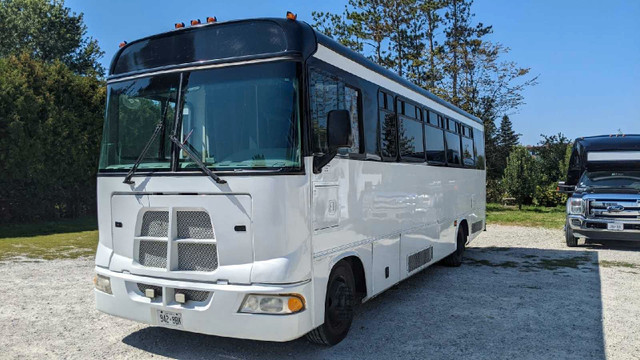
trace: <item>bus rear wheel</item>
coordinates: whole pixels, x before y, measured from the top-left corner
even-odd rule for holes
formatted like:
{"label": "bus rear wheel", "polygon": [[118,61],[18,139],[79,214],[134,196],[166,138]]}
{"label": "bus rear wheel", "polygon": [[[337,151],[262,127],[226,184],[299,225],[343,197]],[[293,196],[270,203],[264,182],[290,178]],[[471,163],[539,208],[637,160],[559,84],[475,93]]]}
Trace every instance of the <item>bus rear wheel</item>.
{"label": "bus rear wheel", "polygon": [[335,345],[342,341],[346,336],[350,328],[354,315],[355,289],[355,281],[351,267],[347,261],[341,261],[334,266],[329,278],[325,303],[325,312],[323,325],[313,330],[307,334],[308,340],[314,343],[325,345]]}
{"label": "bus rear wheel", "polygon": [[461,229],[459,229],[457,235],[456,250],[450,255],[443,259],[443,264],[447,266],[453,267],[457,267],[461,266],[466,245],[466,237]]}

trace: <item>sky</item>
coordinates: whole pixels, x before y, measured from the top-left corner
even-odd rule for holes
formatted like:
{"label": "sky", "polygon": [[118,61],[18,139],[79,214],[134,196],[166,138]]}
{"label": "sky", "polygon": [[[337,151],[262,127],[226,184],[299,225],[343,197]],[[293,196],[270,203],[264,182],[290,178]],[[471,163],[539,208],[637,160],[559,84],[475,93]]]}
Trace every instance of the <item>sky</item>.
{"label": "sky", "polygon": [[[540,134],[552,135],[560,132],[571,139],[583,136],[606,134],[640,134],[640,1],[634,0],[521,0],[475,0],[472,9],[476,21],[494,27],[490,39],[512,49],[504,59],[514,61],[521,67],[531,67],[531,74],[539,76],[538,84],[524,91],[525,104],[513,113],[509,114],[516,132],[522,134],[521,144],[534,145],[541,140]],[[186,22],[198,18],[204,21],[207,16],[216,16],[219,21],[259,17],[284,17],[287,11],[295,12],[300,20],[312,23],[312,11],[342,12],[347,1],[271,0],[230,1],[204,0],[177,1],[155,0],[67,0],[65,4],[77,13],[83,12],[89,35],[97,40],[105,54],[101,62],[107,68],[120,43],[171,30],[176,22]]]}

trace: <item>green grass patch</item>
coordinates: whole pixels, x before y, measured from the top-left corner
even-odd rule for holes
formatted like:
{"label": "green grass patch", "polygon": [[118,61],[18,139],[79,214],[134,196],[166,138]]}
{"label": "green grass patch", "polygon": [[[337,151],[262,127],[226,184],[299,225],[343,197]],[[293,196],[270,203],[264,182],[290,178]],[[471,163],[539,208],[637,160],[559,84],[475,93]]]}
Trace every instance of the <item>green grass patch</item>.
{"label": "green grass patch", "polygon": [[97,222],[95,216],[71,220],[63,220],[55,222],[46,222],[34,224],[27,224],[5,225],[0,226],[0,260],[23,257],[38,259],[67,259],[90,256],[94,256],[98,241]]}
{"label": "green grass patch", "polygon": [[632,263],[617,261],[613,261],[603,260],[598,264],[603,267],[613,267],[636,268],[640,268],[640,265],[639,265]]}
{"label": "green grass patch", "polygon": [[491,203],[487,205],[487,224],[513,225],[535,227],[540,227],[554,229],[561,229],[565,223],[565,207],[550,207],[552,208],[533,206],[523,206],[521,210],[516,207],[505,206],[498,204]]}

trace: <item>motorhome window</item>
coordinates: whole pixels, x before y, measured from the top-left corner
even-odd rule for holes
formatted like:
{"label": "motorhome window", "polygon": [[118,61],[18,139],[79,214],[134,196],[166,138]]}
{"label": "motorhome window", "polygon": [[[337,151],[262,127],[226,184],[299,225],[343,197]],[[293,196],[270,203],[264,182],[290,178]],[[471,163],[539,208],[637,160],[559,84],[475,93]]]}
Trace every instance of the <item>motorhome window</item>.
{"label": "motorhome window", "polygon": [[359,107],[359,94],[357,90],[348,86],[342,81],[331,75],[323,71],[316,69],[312,69],[310,79],[310,107],[312,128],[313,146],[313,152],[317,154],[323,154],[328,152],[327,131],[327,119],[328,115],[331,110],[348,110],[351,118],[352,136],[352,146],[349,148],[340,149],[341,154],[356,154],[360,152]]}

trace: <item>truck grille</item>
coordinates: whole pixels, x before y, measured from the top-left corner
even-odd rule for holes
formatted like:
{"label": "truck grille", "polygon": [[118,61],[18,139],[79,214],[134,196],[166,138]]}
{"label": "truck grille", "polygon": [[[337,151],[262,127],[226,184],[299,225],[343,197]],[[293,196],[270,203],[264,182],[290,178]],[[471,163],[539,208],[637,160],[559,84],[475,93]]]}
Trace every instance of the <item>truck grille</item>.
{"label": "truck grille", "polygon": [[[203,271],[210,272],[216,270],[218,266],[217,246],[210,217],[207,212],[195,210],[178,210],[175,217],[171,217],[168,211],[148,211],[144,213],[137,243],[138,243],[138,262],[141,266],[156,268],[167,268],[168,262],[168,248],[177,242],[177,246],[170,248],[177,252],[177,264],[173,262],[169,268],[181,271]],[[171,232],[176,234],[175,238],[169,235],[170,223],[174,221],[171,225],[175,230]],[[176,262],[175,253],[171,258]]]}
{"label": "truck grille", "polygon": [[613,219],[640,219],[640,202],[629,200],[599,199],[589,201],[588,206],[588,210],[590,217],[594,218]]}

